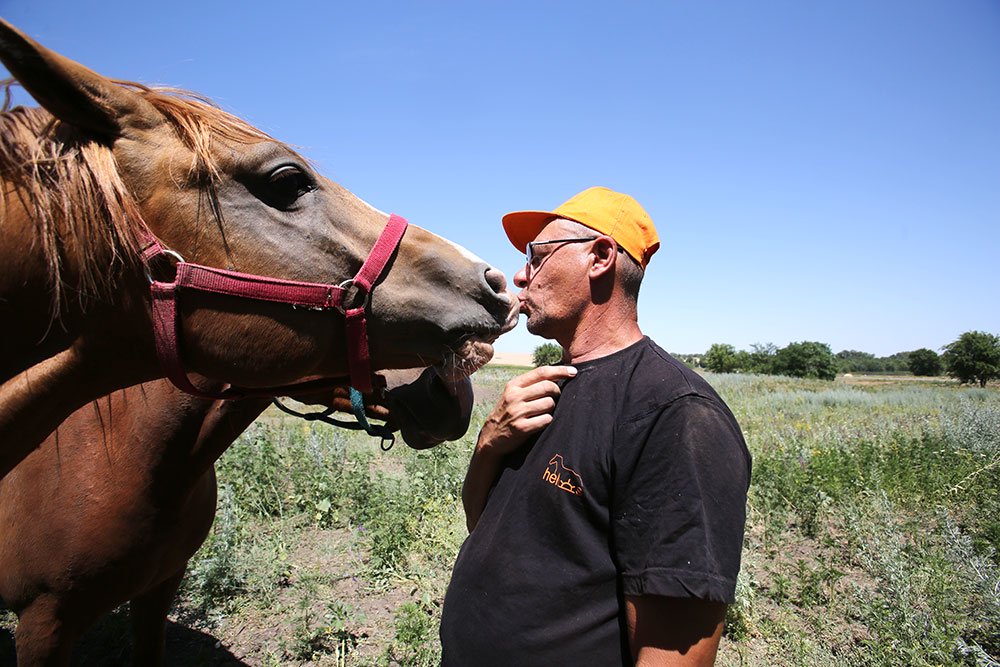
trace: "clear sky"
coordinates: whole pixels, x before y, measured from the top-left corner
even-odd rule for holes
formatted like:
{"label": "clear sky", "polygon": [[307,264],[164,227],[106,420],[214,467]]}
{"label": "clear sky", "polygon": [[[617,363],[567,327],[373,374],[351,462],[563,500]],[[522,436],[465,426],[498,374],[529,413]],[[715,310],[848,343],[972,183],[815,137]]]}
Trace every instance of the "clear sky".
{"label": "clear sky", "polygon": [[[298,146],[325,173],[374,205],[457,241],[512,276],[523,260],[501,231],[499,218],[510,209],[551,208],[590,185],[603,185],[633,194],[657,223],[663,245],[647,272],[640,299],[640,326],[668,351],[699,353],[718,341],[746,349],[753,343],[811,340],[882,355],[923,347],[937,349],[971,328],[1000,334],[1000,6],[996,0],[909,0],[573,2],[234,2],[177,0],[167,3],[0,0],[0,15],[43,43],[109,76],[194,89],[281,139]],[[523,324],[496,344],[501,351],[529,352],[542,341],[527,334]]]}

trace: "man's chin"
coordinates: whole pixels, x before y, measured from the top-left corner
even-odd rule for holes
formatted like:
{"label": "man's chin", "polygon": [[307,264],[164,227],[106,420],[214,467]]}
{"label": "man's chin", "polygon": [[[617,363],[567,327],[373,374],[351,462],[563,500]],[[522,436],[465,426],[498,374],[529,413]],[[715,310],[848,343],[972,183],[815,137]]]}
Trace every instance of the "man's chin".
{"label": "man's chin", "polygon": [[546,321],[535,316],[528,316],[526,323],[526,327],[529,333],[548,339],[553,339],[554,337],[550,331],[551,327],[546,326]]}

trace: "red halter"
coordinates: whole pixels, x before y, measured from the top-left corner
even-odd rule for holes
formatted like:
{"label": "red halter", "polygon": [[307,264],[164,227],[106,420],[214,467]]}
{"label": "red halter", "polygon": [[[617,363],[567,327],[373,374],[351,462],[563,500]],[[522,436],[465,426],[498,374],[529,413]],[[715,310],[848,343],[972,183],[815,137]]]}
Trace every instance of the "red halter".
{"label": "red halter", "polygon": [[[180,356],[177,321],[177,301],[180,289],[209,292],[258,300],[285,303],[320,310],[336,309],[345,315],[349,372],[351,386],[364,393],[372,392],[372,376],[365,314],[374,285],[385,270],[386,264],[399,245],[408,223],[404,218],[392,214],[369,255],[356,275],[338,285],[292,281],[219,269],[186,262],[177,253],[164,248],[153,236],[141,255],[147,265],[156,258],[169,256],[177,260],[175,276],[173,282],[159,282],[150,277],[152,300],[152,313],[157,355],[166,374],[176,387],[188,393],[205,398],[237,399],[252,396],[268,396],[285,395],[323,389],[333,385],[330,380],[316,380],[278,387],[256,388],[231,387],[221,392],[204,391],[193,385],[185,372]],[[354,288],[357,292],[349,305],[348,293]]]}

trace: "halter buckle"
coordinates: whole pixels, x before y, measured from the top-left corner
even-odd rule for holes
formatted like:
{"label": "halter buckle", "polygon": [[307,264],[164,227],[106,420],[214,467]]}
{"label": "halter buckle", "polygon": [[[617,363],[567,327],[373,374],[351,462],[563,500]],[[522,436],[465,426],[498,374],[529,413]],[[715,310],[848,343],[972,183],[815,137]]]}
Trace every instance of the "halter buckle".
{"label": "halter buckle", "polygon": [[[152,260],[165,255],[174,259],[176,263],[175,266],[179,264],[185,263],[184,258],[177,252],[173,250],[165,248],[161,248],[157,254],[149,259]],[[149,262],[147,261],[144,267],[144,273],[150,285],[152,285],[156,281],[150,270]]]}
{"label": "halter buckle", "polygon": [[363,294],[363,299],[359,307],[366,310],[370,304],[371,296],[371,292],[364,289],[356,283],[354,278],[350,278],[337,285],[343,292],[340,304],[335,306],[338,311],[346,316],[348,309],[357,309],[351,305],[357,301],[359,295]]}

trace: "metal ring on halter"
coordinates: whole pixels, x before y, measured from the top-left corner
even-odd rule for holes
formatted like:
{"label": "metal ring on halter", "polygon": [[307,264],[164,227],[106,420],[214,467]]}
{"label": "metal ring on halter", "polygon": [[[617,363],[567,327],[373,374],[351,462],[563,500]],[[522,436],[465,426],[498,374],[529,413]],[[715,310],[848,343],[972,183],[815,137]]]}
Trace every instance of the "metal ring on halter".
{"label": "metal ring on halter", "polygon": [[[185,263],[184,258],[176,251],[169,249],[163,248],[160,253],[162,255],[167,255],[175,259],[178,264]],[[144,268],[145,275],[150,285],[156,282],[150,271],[148,263],[147,263]]]}
{"label": "metal ring on halter", "polygon": [[[339,283],[337,287],[345,291],[353,287],[357,287],[357,292],[359,293],[363,290],[355,284],[355,280],[352,278]],[[367,290],[364,290],[364,299],[360,307],[367,310],[370,303],[371,295],[371,291]],[[341,303],[335,307],[340,312],[345,315],[348,308],[347,303],[347,298],[341,300]]]}

